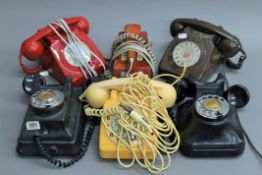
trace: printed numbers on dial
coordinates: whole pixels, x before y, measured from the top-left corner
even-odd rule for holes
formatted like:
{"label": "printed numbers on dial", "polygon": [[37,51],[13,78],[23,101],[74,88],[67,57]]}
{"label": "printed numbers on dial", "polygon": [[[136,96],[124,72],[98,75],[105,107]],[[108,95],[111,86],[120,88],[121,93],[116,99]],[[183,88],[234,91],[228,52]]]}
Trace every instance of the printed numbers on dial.
{"label": "printed numbers on dial", "polygon": [[173,59],[177,66],[182,67],[185,65],[188,67],[190,67],[196,64],[198,61],[200,57],[201,51],[198,45],[195,43],[191,41],[184,41],[175,46],[175,47],[173,51]]}

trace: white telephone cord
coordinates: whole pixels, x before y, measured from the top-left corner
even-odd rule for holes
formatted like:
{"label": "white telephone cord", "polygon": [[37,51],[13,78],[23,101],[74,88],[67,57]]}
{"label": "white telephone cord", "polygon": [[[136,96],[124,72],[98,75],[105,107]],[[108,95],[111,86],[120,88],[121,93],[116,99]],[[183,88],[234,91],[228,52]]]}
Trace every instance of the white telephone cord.
{"label": "white telephone cord", "polygon": [[[111,65],[112,65],[115,59],[128,51],[135,51],[147,62],[151,69],[153,73],[153,76],[155,76],[156,72],[156,59],[149,41],[148,44],[143,38],[138,35],[131,33],[124,33],[117,36],[112,45],[112,52]],[[130,67],[134,65],[130,64],[129,70],[131,70],[131,68]],[[132,40],[127,40],[130,39]]]}
{"label": "white telephone cord", "polygon": [[[72,32],[68,25],[63,18],[52,23],[48,25],[64,43],[64,44],[68,46],[72,52],[74,56],[74,58],[76,58],[79,65],[81,71],[86,79],[88,79],[88,75],[85,73],[87,72],[91,78],[94,77],[98,76],[97,72],[90,66],[89,67],[89,63],[91,59],[91,55],[92,55],[100,62],[105,72],[106,70],[105,66],[104,64],[97,55],[88,48],[89,47],[85,45],[86,47],[83,46],[83,42]],[[58,30],[53,27],[52,24],[54,24],[58,26],[66,35],[66,40],[58,31]],[[90,57],[86,59],[86,55],[90,55]]]}

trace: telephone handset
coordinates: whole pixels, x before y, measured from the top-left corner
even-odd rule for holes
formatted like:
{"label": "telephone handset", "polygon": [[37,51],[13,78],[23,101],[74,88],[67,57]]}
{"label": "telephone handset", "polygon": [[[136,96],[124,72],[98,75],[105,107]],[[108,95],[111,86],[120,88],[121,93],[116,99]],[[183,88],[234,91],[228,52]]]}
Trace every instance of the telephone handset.
{"label": "telephone handset", "polygon": [[[164,55],[160,63],[159,71],[178,74],[181,71],[184,64],[188,65],[188,74],[191,74],[202,80],[207,80],[215,70],[219,64],[225,62],[230,67],[234,69],[240,69],[243,63],[246,58],[246,55],[242,47],[240,40],[235,36],[224,30],[221,26],[217,26],[208,22],[196,19],[179,18],[173,21],[170,26],[170,32],[174,39],[169,46]],[[238,54],[238,52],[242,54],[239,59],[236,64],[231,58]]]}
{"label": "telephone handset", "polygon": [[[85,98],[90,106],[94,107],[95,108],[100,108],[104,106],[105,102],[109,99],[110,95],[110,91],[113,89],[115,90],[122,91],[123,90],[123,86],[127,84],[130,80],[130,78],[117,78],[119,79],[106,80],[101,82],[93,83],[87,88],[81,96],[80,98]],[[175,103],[177,94],[175,88],[169,84],[162,82],[154,80],[151,80],[152,84],[161,100],[162,100],[166,108],[172,107]]]}
{"label": "telephone handset", "polygon": [[244,106],[248,103],[250,96],[248,91],[243,85],[234,85],[224,90],[225,78],[222,74],[219,74],[215,81],[203,83],[192,76],[188,76],[187,83],[186,93],[188,97],[192,97],[191,99],[187,99],[183,104],[178,107],[175,120],[177,126],[181,136],[181,142],[180,151],[187,156],[209,157],[220,156],[233,156],[241,154],[243,152],[245,144],[243,132],[236,109]]}
{"label": "telephone handset", "polygon": [[[101,74],[105,71],[105,60],[103,56],[92,41],[86,34],[88,33],[89,29],[89,24],[87,20],[83,17],[73,17],[71,18],[65,18],[52,23],[45,27],[38,30],[36,34],[25,40],[22,44],[20,50],[19,59],[21,67],[27,74],[32,74],[37,73],[44,69],[48,70],[57,80],[61,82],[65,82],[67,76],[72,76],[72,84],[76,86],[84,84],[86,79]],[[23,56],[32,61],[39,61],[39,65],[33,67],[29,67],[22,63]]]}

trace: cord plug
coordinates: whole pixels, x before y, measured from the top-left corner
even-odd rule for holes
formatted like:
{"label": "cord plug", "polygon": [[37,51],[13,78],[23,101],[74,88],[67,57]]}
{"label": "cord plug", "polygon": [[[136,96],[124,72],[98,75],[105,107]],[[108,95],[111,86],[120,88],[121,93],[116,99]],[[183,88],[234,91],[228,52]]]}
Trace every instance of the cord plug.
{"label": "cord plug", "polygon": [[145,126],[150,133],[153,134],[153,131],[150,125],[145,121],[143,116],[141,115],[136,111],[132,108],[128,106],[122,105],[121,106],[127,111],[128,111],[130,117],[136,121],[137,122]]}

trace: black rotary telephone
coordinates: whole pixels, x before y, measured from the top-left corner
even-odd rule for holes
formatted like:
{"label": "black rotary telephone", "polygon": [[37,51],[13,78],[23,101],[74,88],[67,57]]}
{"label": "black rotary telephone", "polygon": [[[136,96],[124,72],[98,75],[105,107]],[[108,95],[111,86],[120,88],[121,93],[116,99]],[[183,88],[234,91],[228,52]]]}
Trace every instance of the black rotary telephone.
{"label": "black rotary telephone", "polygon": [[[72,78],[68,76],[64,85],[46,85],[45,80],[40,74],[33,74],[25,77],[23,81],[23,87],[25,92],[30,95],[30,102],[21,129],[20,135],[18,139],[17,150],[18,154],[24,156],[40,156],[46,159],[52,164],[59,167],[67,167],[72,165],[83,157],[87,149],[95,127],[95,121],[86,122],[86,118],[83,112],[83,106],[78,98],[84,89],[81,87],[72,87]],[[68,161],[63,161],[56,158],[56,156],[69,156],[72,158]]]}
{"label": "black rotary telephone", "polygon": [[[218,66],[219,64],[225,62],[230,67],[234,69],[240,69],[243,63],[246,58],[246,55],[242,47],[240,40],[235,36],[231,34],[225,30],[220,26],[215,25],[201,20],[195,19],[180,18],[173,21],[170,26],[170,33],[174,38],[165,52],[160,63],[159,68],[159,73],[165,73],[180,74],[182,70],[185,63],[188,68],[187,74],[191,74],[200,79],[205,81],[209,78]],[[232,57],[236,56],[240,51],[241,55],[236,63],[233,61]]]}
{"label": "black rotary telephone", "polygon": [[187,96],[193,98],[185,100],[187,101],[178,107],[175,120],[177,126],[181,137],[181,142],[180,149],[183,154],[189,156],[207,157],[220,156],[234,156],[242,153],[245,145],[243,129],[242,129],[237,112],[237,108],[243,107],[248,103],[250,95],[247,89],[241,85],[234,85],[230,87],[225,91],[224,89],[225,81],[225,77],[221,74],[219,74],[214,82],[203,83],[191,76],[188,77],[185,89]]}

